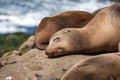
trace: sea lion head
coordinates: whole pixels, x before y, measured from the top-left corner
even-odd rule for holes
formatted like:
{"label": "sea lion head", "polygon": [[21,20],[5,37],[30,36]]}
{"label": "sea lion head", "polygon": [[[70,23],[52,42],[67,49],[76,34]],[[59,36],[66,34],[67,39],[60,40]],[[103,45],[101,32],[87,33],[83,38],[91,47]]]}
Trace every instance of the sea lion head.
{"label": "sea lion head", "polygon": [[72,52],[79,50],[80,50],[80,45],[79,44],[80,40],[75,38],[79,37],[79,33],[77,29],[69,28],[65,28],[67,29],[63,29],[59,31],[53,35],[52,36],[50,39],[50,41],[48,47],[46,49],[46,53],[45,51],[46,55],[51,56],[57,56],[69,54]]}

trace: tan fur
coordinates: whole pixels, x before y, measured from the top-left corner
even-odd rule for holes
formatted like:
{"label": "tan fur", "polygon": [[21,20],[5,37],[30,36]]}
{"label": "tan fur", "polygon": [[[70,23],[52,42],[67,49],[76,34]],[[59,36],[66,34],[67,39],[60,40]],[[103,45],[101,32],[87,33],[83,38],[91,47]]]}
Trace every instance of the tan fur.
{"label": "tan fur", "polygon": [[108,7],[104,7],[99,9],[98,9],[93,12],[93,15],[96,15],[101,11],[106,8]]}
{"label": "tan fur", "polygon": [[117,51],[118,49],[118,44],[120,41],[120,8],[120,3],[119,3],[117,4],[116,4],[104,9],[97,14],[85,27],[77,29],[73,28],[68,28],[61,30],[56,33],[51,37],[49,45],[46,49],[46,54],[49,56],[56,56],[69,54],[78,53],[80,54],[85,53],[93,53],[104,52],[108,52]]}
{"label": "tan fur", "polygon": [[105,55],[101,55],[94,57],[93,57],[80,61],[76,64],[70,69],[68,70],[62,78],[61,80],[120,80],[120,56],[119,56],[115,54],[103,54]]}
{"label": "tan fur", "polygon": [[81,11],[65,11],[67,12],[63,12],[50,17],[47,17],[43,18],[38,27],[35,33],[35,44],[37,47],[37,48],[41,49],[45,49],[47,46],[49,42],[49,40],[52,34],[60,30],[60,29],[67,28],[72,28],[72,27],[76,28],[80,28],[86,25],[94,16],[91,14],[87,12]]}

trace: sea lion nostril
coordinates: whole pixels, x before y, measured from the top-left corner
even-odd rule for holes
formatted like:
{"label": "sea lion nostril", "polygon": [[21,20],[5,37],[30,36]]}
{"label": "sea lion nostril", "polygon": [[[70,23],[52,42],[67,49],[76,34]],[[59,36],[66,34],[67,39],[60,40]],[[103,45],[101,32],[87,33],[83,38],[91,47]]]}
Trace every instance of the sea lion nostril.
{"label": "sea lion nostril", "polygon": [[62,48],[58,48],[58,52],[63,52],[65,50]]}
{"label": "sea lion nostril", "polygon": [[64,32],[66,33],[72,31],[70,30],[65,30]]}

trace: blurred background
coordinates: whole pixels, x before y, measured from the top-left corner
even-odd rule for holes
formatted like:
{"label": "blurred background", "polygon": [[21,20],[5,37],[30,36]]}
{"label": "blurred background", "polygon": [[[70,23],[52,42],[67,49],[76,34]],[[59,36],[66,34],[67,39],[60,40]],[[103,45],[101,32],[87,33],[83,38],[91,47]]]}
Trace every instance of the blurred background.
{"label": "blurred background", "polygon": [[119,2],[119,0],[0,0],[0,54],[4,53],[10,50],[17,49],[30,35],[34,35],[34,32],[37,27],[38,23],[40,22],[42,18],[46,16],[50,16],[63,11],[74,10],[81,10],[91,12],[91,13],[96,10],[103,7],[108,6],[116,2]]}

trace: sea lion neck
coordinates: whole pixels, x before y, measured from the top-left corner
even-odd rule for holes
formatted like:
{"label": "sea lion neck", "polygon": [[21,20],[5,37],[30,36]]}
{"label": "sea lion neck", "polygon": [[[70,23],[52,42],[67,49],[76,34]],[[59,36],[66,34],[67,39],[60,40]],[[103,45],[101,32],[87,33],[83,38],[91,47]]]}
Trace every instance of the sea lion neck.
{"label": "sea lion neck", "polygon": [[[95,34],[99,34],[97,33],[101,30],[99,29],[108,28],[106,27],[111,26],[111,24],[109,24],[113,21],[111,21],[112,19],[111,18],[111,14],[109,14],[109,10],[107,9],[105,9],[103,10],[92,19],[85,27],[82,27],[86,29],[87,32],[88,30],[89,35],[93,36]],[[101,24],[98,24],[99,23]],[[104,25],[103,26],[103,24],[104,24]]]}
{"label": "sea lion neck", "polygon": [[76,51],[81,52],[82,49],[82,51],[88,48],[89,47],[91,46],[89,46],[90,40],[90,35],[89,31],[85,28],[81,28],[80,30],[79,28],[79,33],[78,38],[79,36],[79,42],[76,43],[77,47],[78,47],[79,45],[79,49],[77,48],[78,50]]}

